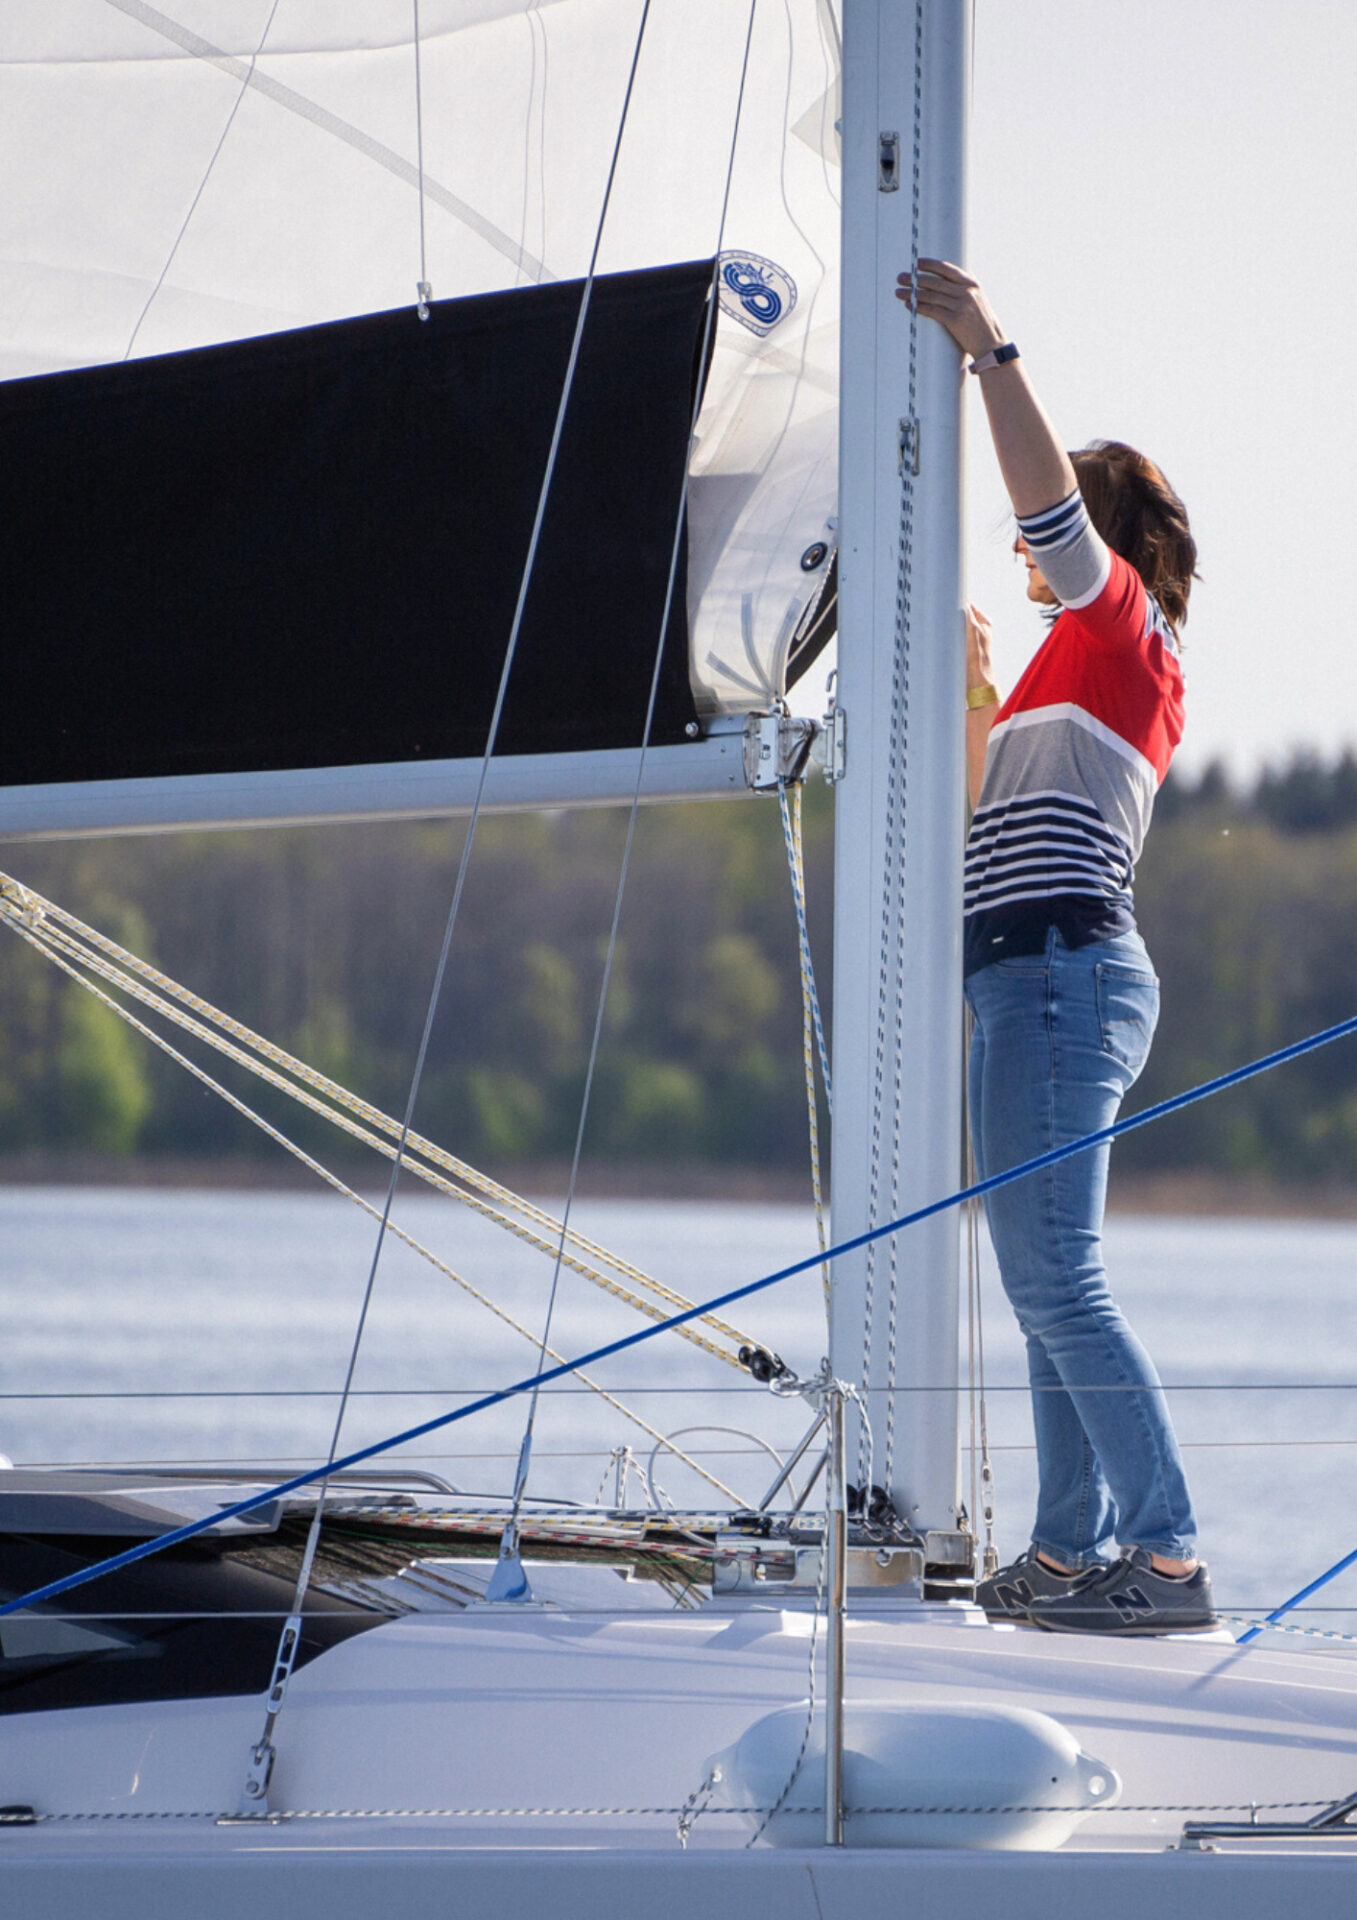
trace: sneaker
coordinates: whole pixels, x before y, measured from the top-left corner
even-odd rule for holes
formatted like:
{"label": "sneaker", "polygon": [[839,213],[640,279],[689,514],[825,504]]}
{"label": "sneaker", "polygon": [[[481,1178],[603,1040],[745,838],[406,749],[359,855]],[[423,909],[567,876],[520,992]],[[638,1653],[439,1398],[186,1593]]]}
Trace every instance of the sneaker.
{"label": "sneaker", "polygon": [[1050,1631],[1105,1633],[1126,1636],[1145,1636],[1212,1631],[1221,1625],[1213,1607],[1209,1574],[1203,1562],[1190,1575],[1174,1577],[1155,1572],[1149,1552],[1137,1547],[1106,1569],[1076,1585],[1034,1600],[1026,1615],[1034,1625]]}
{"label": "sneaker", "polygon": [[1035,1601],[1058,1595],[1066,1595],[1080,1582],[1102,1571],[1098,1568],[1086,1569],[1067,1574],[1059,1573],[1040,1560],[1034,1545],[1014,1562],[977,1584],[974,1598],[991,1620],[1023,1621],[1028,1619],[1030,1607]]}

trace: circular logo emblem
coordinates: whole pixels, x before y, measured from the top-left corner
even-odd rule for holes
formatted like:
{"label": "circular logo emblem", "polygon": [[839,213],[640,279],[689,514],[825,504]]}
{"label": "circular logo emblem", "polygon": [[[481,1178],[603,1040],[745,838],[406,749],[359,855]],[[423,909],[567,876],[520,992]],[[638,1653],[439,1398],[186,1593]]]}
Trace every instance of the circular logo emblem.
{"label": "circular logo emblem", "polygon": [[794,308],[797,296],[795,284],[789,275],[772,261],[752,253],[729,251],[720,256],[718,266],[719,303],[722,311],[760,336],[770,333]]}

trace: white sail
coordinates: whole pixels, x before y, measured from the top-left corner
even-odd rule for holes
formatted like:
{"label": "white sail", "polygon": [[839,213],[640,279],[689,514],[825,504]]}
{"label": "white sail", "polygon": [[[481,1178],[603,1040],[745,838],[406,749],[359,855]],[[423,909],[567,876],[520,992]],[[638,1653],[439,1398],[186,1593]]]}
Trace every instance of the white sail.
{"label": "white sail", "polygon": [[[582,276],[588,269],[644,8],[638,0],[338,0],[12,0],[0,39],[0,262],[0,380],[215,344],[410,304],[422,279],[440,300]],[[752,10],[739,0],[651,0],[597,265],[603,274],[730,253],[692,473],[690,579],[693,685],[700,712],[761,706],[782,690],[788,644],[829,577],[836,482],[838,32],[831,0],[798,0]]]}

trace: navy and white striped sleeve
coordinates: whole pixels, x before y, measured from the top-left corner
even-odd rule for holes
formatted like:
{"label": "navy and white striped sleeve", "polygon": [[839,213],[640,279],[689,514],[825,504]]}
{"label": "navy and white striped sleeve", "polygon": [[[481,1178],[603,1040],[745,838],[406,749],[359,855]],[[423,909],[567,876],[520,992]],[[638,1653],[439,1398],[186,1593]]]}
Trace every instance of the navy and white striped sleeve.
{"label": "navy and white striped sleeve", "polygon": [[1063,607],[1079,609],[1089,605],[1103,591],[1110,574],[1109,550],[1093,527],[1081,495],[1077,489],[1059,503],[1034,515],[1018,516],[1018,526],[1038,568]]}

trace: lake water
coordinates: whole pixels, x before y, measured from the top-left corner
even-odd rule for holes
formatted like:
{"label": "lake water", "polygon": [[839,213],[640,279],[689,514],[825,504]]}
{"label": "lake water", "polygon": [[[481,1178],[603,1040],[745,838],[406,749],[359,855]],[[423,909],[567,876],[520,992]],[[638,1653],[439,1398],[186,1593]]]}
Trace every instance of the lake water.
{"label": "lake water", "polygon": [[[255,1462],[295,1470],[325,1456],[373,1251],[373,1224],[342,1198],[320,1195],[0,1187],[0,1450],[16,1462]],[[1108,1222],[1107,1247],[1115,1289],[1168,1383],[1222,1610],[1269,1608],[1357,1545],[1357,1224],[1122,1217]],[[407,1248],[392,1243],[382,1257],[342,1447],[361,1446],[533,1371],[534,1349]],[[595,1376],[659,1433],[710,1426],[684,1443],[745,1500],[757,1501],[775,1472],[757,1441],[787,1447],[804,1426],[802,1402],[782,1402],[670,1334],[598,1366]],[[691,1297],[704,1298],[803,1257],[815,1247],[809,1210],[780,1206],[592,1201],[578,1205],[574,1225]],[[397,1200],[396,1221],[535,1331],[541,1330],[550,1264],[447,1200],[415,1193]],[[990,1434],[998,1483],[999,1548],[1007,1559],[1027,1538],[1034,1475],[1021,1347],[986,1251],[984,1286]],[[530,1489],[538,1496],[593,1500],[614,1447],[630,1442],[645,1457],[653,1443],[621,1414],[573,1383],[543,1395]],[[400,1455],[467,1490],[499,1495],[510,1489],[524,1412],[522,1401],[447,1428]],[[812,1273],[737,1307],[735,1323],[801,1371],[813,1371],[826,1344],[819,1276]],[[568,1356],[634,1329],[635,1315],[565,1272],[551,1339]],[[1296,1620],[1357,1634],[1357,1566]],[[703,1502],[702,1483],[662,1454],[655,1477],[680,1504]]]}

